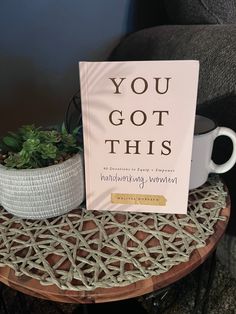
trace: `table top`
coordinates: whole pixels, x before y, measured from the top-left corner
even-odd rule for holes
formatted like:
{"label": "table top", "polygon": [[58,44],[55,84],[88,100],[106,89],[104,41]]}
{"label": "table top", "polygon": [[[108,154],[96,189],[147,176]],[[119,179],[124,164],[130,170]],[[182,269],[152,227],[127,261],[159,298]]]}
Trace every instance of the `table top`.
{"label": "table top", "polygon": [[0,208],[0,281],[22,292],[34,296],[61,302],[82,303],[106,302],[136,297],[164,287],[178,280],[188,274],[203,262],[215,248],[226,228],[230,214],[229,196],[226,187],[218,176],[212,176],[205,185],[189,192],[188,215],[177,215],[148,213],[114,212],[98,212],[88,211],[82,208],[74,210],[60,217],[42,220],[26,220],[15,217]]}

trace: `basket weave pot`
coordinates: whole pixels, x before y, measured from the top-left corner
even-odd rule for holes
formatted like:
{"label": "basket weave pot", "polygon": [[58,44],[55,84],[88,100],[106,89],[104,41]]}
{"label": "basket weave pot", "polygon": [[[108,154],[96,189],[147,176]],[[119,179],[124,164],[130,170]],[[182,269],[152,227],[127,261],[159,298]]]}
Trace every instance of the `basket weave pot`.
{"label": "basket weave pot", "polygon": [[24,169],[20,170],[14,169],[10,169],[0,165],[0,204],[10,213],[23,218],[34,219],[40,219],[53,217],[61,215],[79,206],[84,201],[84,182],[83,159],[82,155],[76,153],[76,155],[62,163],[44,168],[32,169]]}

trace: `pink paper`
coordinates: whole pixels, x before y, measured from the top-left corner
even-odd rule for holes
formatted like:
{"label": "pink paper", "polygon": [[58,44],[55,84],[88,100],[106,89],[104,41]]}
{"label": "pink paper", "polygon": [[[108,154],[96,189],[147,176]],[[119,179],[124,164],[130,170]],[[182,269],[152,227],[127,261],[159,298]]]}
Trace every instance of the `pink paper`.
{"label": "pink paper", "polygon": [[199,66],[199,61],[145,61],[113,62],[79,62],[82,104],[84,142],[86,190],[86,202],[88,210],[105,210],[185,214],[187,210],[191,157],[197,94]]}

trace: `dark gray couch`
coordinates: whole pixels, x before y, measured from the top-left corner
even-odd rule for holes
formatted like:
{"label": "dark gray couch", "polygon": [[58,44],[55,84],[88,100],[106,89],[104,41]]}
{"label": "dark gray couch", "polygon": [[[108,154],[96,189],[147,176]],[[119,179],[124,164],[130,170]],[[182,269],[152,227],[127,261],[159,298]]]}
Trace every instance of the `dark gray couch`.
{"label": "dark gray couch", "polygon": [[[236,131],[236,0],[170,0],[172,1],[163,0],[162,3],[163,14],[166,18],[166,25],[160,25],[134,32],[122,39],[118,45],[113,51],[110,56],[110,60],[144,60],[195,59],[200,61],[200,70],[199,85],[197,107],[197,113],[213,118],[219,125],[230,127]],[[230,171],[223,176],[229,188],[232,202],[232,209],[231,216],[227,232],[236,235],[236,165]],[[224,138],[217,141],[214,153],[214,158],[217,163],[223,162],[230,153],[230,145],[225,145],[227,140]],[[171,25],[175,23],[179,25]],[[180,25],[184,23],[188,25]]]}

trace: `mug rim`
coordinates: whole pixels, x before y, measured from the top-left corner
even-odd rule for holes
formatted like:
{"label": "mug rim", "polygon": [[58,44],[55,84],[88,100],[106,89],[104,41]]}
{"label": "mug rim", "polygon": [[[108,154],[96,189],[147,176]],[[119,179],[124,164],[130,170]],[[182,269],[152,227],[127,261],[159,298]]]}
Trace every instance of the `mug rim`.
{"label": "mug rim", "polygon": [[[216,129],[217,127],[217,123],[212,119],[202,115],[197,114],[195,117],[194,131],[194,135],[201,135],[206,134]],[[208,128],[201,130],[197,131],[196,129],[196,125],[197,119],[200,119],[211,124]]]}

